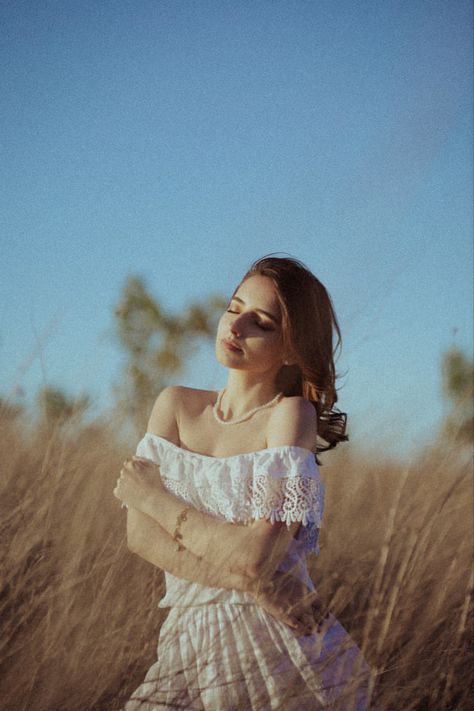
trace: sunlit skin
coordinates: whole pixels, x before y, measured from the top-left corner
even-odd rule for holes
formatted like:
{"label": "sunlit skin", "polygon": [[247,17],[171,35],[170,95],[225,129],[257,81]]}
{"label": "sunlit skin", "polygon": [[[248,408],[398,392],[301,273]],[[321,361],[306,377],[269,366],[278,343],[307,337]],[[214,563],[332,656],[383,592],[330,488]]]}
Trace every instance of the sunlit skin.
{"label": "sunlit skin", "polygon": [[[228,369],[228,378],[221,404],[221,415],[225,420],[236,418],[254,408],[272,400],[278,392],[276,376],[285,363],[291,364],[291,354],[286,352],[283,343],[280,306],[274,284],[270,278],[254,274],[239,286],[221,317],[218,324],[215,347],[217,360]],[[149,460],[135,456],[125,461],[114,494],[129,506],[156,518],[155,510],[168,511],[173,504],[159,474],[159,466]],[[319,629],[325,615],[321,611],[321,602],[317,593],[309,593],[306,587],[295,578],[286,581],[286,587],[277,595],[274,587],[279,576],[275,573],[272,595],[266,596],[263,588],[259,595],[259,603],[268,611],[301,633],[307,633],[314,629],[315,618],[320,620]],[[239,347],[239,351],[225,346],[225,339]],[[227,556],[226,548],[222,547],[215,555]],[[213,522],[207,521],[208,531]],[[224,558],[220,567],[226,567]]]}
{"label": "sunlit skin", "polygon": [[[222,403],[222,414],[225,419],[236,417],[255,407],[271,400],[278,392],[275,383],[276,375],[286,360],[291,361],[290,355],[284,351],[282,339],[281,311],[274,285],[271,279],[265,276],[253,275],[240,285],[218,323],[216,342],[216,356],[218,361],[229,369],[228,378]],[[221,339],[229,339],[242,348],[242,352],[232,351],[224,346]]]}

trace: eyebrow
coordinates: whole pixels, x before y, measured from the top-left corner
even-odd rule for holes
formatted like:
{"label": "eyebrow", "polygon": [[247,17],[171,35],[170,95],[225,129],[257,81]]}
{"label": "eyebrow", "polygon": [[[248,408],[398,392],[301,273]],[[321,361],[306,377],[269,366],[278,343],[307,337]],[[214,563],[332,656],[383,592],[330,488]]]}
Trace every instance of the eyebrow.
{"label": "eyebrow", "polygon": [[[277,324],[279,324],[279,320],[277,317],[270,313],[262,309],[255,309],[256,312],[260,312],[264,314]],[[231,301],[236,301],[242,303],[240,304],[245,304],[245,301],[239,297],[235,296],[231,297]]]}

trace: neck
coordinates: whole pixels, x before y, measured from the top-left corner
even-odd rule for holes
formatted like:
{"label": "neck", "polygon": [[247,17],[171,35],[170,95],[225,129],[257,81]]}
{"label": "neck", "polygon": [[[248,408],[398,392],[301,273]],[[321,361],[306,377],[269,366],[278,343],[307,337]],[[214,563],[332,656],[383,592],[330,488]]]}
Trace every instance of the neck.
{"label": "neck", "polygon": [[229,372],[228,380],[225,389],[224,401],[221,409],[223,416],[227,419],[239,417],[254,408],[265,404],[274,398],[279,391],[275,384],[275,377],[264,376],[260,373],[251,373],[231,369]]}

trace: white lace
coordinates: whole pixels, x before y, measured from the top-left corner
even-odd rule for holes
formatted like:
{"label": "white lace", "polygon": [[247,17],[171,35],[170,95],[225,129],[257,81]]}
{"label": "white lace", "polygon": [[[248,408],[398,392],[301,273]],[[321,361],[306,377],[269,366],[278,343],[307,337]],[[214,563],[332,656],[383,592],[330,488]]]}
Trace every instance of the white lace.
{"label": "white lace", "polygon": [[302,522],[297,538],[301,542],[306,553],[319,553],[318,541],[324,502],[324,492],[314,454],[303,448],[287,445],[229,457],[215,458],[185,450],[163,438],[147,432],[137,447],[137,454],[151,459],[160,465],[160,473],[166,487],[179,498],[200,510],[228,521],[248,523],[253,520],[267,518],[273,523],[277,521],[286,522],[288,526],[294,522]]}

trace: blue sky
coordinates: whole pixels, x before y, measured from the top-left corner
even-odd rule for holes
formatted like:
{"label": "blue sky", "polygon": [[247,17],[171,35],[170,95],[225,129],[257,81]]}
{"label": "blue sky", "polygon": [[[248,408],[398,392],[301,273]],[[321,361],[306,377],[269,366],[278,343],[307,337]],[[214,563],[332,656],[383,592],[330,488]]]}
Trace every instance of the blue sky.
{"label": "blue sky", "polygon": [[[28,402],[43,384],[62,386],[72,393],[90,392],[98,410],[111,404],[111,385],[121,378],[122,355],[114,340],[112,312],[127,276],[138,273],[171,312],[213,292],[228,295],[253,260],[270,252],[286,252],[303,261],[324,282],[332,296],[344,335],[339,404],[349,414],[352,438],[360,443],[381,437],[386,451],[405,453],[436,431],[443,413],[440,376],[441,355],[453,344],[472,353],[472,11],[470,2],[350,2],[346,1],[244,2],[82,1],[1,3],[1,153],[2,318],[0,325],[0,391],[5,395],[20,386]],[[210,346],[202,349],[179,382],[196,387],[221,388],[226,376]]]}

